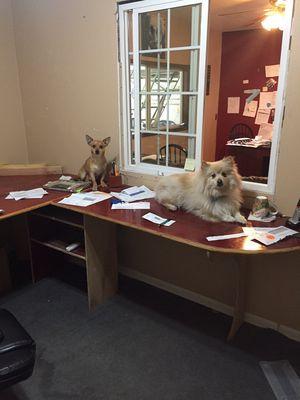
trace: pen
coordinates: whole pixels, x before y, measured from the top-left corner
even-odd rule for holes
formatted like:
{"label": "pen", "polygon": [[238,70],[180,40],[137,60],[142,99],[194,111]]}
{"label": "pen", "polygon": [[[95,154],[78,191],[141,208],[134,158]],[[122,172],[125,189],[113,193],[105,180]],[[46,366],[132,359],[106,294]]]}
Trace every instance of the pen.
{"label": "pen", "polygon": [[160,224],[159,223],[159,227],[164,226],[162,225],[167,225],[165,224],[171,221],[170,219],[167,219],[164,221]]}

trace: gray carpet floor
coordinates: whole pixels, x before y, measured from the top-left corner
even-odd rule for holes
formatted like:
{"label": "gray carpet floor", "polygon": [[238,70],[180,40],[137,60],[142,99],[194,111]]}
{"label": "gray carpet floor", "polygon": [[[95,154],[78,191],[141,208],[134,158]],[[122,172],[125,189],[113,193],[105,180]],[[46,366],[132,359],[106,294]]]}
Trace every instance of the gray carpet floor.
{"label": "gray carpet floor", "polygon": [[[263,341],[252,326],[244,327],[240,334],[241,339],[247,329],[246,340],[237,340],[235,344],[226,344],[225,337],[230,321],[227,317],[209,311],[203,307],[141,284],[123,284],[124,289],[119,294],[92,313],[88,312],[86,295],[73,287],[53,279],[45,279],[0,299],[0,306],[11,310],[36,341],[37,345],[37,359],[34,373],[31,378],[1,393],[0,400],[162,400],[275,400],[274,396],[259,366],[261,360],[268,346],[260,345]],[[275,338],[274,348],[290,348],[293,355],[298,345],[289,341],[286,347],[285,339]]]}

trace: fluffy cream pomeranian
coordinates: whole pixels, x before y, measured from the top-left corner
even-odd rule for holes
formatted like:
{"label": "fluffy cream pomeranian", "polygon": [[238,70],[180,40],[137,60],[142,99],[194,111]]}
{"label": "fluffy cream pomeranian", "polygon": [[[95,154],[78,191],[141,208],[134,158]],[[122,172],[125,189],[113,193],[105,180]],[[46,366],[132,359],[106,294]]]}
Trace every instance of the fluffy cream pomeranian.
{"label": "fluffy cream pomeranian", "polygon": [[239,212],[242,200],[241,191],[241,178],[238,172],[234,158],[230,156],[215,162],[203,162],[199,172],[176,174],[169,176],[162,177],[159,181],[155,189],[156,195],[156,200],[170,210],[174,211],[180,208],[192,213],[205,220],[217,222],[217,221],[236,222],[246,224],[246,220]]}

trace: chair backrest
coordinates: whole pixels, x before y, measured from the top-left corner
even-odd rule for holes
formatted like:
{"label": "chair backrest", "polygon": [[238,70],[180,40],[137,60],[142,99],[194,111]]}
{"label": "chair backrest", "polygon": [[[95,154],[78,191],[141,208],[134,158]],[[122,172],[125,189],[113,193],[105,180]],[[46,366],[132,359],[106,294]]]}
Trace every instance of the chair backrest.
{"label": "chair backrest", "polygon": [[[184,164],[187,157],[187,150],[180,145],[176,144],[169,144],[168,147],[168,154],[169,164],[173,166],[175,166],[182,167]],[[160,159],[162,160],[166,158],[166,152],[167,146],[164,146],[160,148]]]}
{"label": "chair backrest", "polygon": [[251,128],[248,125],[241,123],[234,125],[231,129],[229,133],[229,140],[233,140],[239,138],[254,138],[253,132]]}

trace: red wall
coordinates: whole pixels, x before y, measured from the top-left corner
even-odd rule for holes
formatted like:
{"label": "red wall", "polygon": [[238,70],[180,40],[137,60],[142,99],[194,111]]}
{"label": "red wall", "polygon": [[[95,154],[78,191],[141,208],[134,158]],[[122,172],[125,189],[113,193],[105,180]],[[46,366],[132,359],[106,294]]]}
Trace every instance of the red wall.
{"label": "red wall", "polygon": [[[265,77],[265,65],[279,64],[282,38],[282,32],[278,30],[269,32],[265,30],[246,30],[248,31],[226,32],[222,34],[222,40],[221,73],[218,114],[216,150],[216,159],[220,159],[224,156],[225,148],[229,133],[233,125],[240,123],[244,123],[248,125],[252,128],[254,135],[257,135],[259,126],[254,124],[255,118],[247,117],[243,116],[245,101],[249,95],[242,92],[247,89],[262,89],[268,78]],[[227,101],[228,97],[240,97],[240,110],[239,114],[227,114]],[[245,79],[249,80],[249,84],[242,84]],[[273,78],[277,81],[277,77]],[[277,90],[277,86],[273,90]],[[255,100],[259,100],[258,96]]]}

